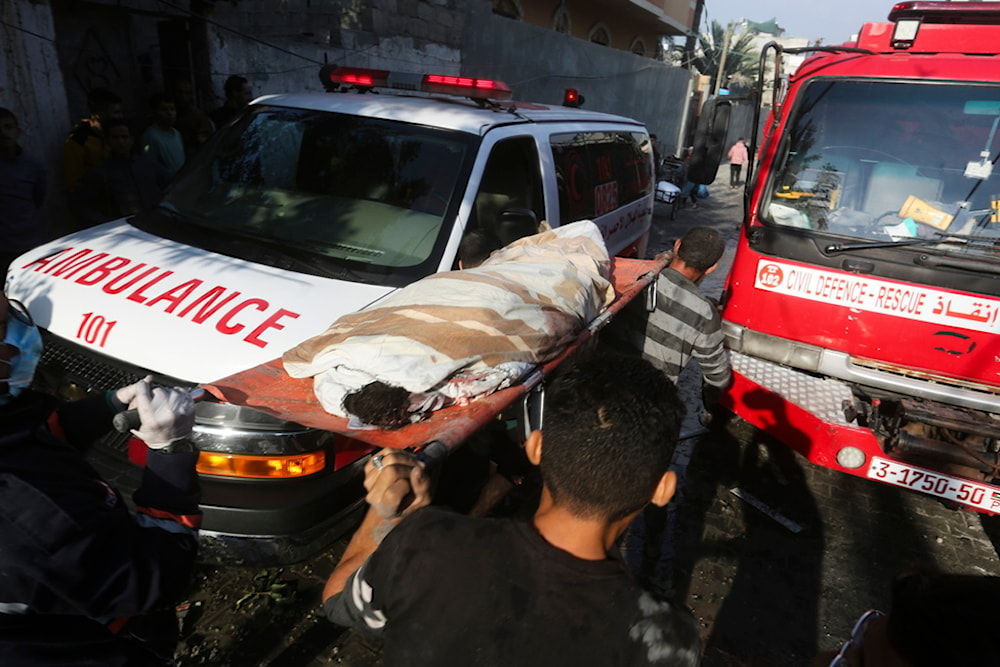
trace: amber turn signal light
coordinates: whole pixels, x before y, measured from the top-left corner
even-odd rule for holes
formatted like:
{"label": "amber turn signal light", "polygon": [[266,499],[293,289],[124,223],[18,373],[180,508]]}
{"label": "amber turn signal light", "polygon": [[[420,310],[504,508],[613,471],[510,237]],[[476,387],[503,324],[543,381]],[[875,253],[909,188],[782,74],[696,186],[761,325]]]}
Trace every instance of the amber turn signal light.
{"label": "amber turn signal light", "polygon": [[297,478],[317,473],[325,468],[325,453],[321,451],[285,456],[254,456],[202,451],[197,462],[197,472],[202,474],[231,477],[265,479]]}

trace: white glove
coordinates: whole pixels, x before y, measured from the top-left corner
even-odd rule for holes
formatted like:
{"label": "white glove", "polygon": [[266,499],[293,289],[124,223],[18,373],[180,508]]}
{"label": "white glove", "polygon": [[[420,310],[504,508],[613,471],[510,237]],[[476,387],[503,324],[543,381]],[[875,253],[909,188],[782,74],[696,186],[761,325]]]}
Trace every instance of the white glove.
{"label": "white glove", "polygon": [[152,387],[149,383],[142,382],[135,384],[136,390],[134,400],[140,419],[141,427],[137,430],[133,430],[132,434],[144,441],[150,449],[162,449],[177,440],[190,437],[193,431],[194,419],[194,403],[188,391],[177,388]]}
{"label": "white glove", "polygon": [[148,375],[144,379],[132,384],[118,389],[114,392],[113,397],[114,401],[118,403],[119,411],[136,407],[132,403],[135,399],[136,395],[139,390],[140,385],[149,384],[152,380],[152,376]]}

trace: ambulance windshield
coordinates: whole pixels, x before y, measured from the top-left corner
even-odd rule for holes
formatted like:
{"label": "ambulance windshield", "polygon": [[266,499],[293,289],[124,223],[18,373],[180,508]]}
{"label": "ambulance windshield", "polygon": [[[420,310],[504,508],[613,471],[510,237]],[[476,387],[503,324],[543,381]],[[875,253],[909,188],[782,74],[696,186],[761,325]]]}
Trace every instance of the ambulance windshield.
{"label": "ambulance windshield", "polygon": [[[949,84],[817,79],[800,96],[786,132],[787,144],[780,148],[761,209],[762,219],[776,225],[814,230],[833,236],[882,242],[927,239],[933,252],[934,240],[950,240],[947,247],[954,250],[956,240],[965,239],[964,249],[994,253],[995,240],[1000,238],[997,203],[1000,198],[1000,169],[993,168],[1000,155],[1000,88]],[[920,245],[921,252],[928,252],[928,245]]]}
{"label": "ambulance windshield", "polygon": [[437,270],[463,190],[458,187],[471,167],[473,137],[407,123],[319,111],[260,106],[232,126],[221,129],[169,187],[160,208],[170,216],[173,231],[156,229],[167,236],[184,235],[183,241],[232,255],[237,245],[242,257],[287,268],[369,282],[403,284]]}

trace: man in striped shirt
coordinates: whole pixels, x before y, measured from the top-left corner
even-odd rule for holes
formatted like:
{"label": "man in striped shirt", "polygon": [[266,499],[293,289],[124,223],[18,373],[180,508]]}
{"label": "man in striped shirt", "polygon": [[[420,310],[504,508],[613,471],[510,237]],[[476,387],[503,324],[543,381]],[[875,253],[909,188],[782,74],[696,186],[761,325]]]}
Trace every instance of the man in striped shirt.
{"label": "man in striped shirt", "polygon": [[706,227],[694,227],[675,243],[673,255],[666,269],[661,273],[657,282],[656,306],[654,312],[630,313],[624,334],[632,348],[637,349],[674,383],[692,357],[698,361],[703,374],[706,406],[716,402],[720,391],[729,385],[732,375],[730,363],[723,345],[720,316],[716,305],[701,292],[697,285],[703,277],[715,271],[725,249],[725,242],[716,230]]}
{"label": "man in striped shirt", "polygon": [[[715,303],[702,294],[697,284],[715,270],[725,250],[725,242],[717,231],[706,227],[694,227],[675,243],[668,264],[657,280],[655,309],[650,313],[638,298],[628,308],[619,328],[612,324],[612,346],[624,342],[634,355],[637,350],[675,384],[692,357],[698,361],[703,375],[702,397],[707,411],[711,411],[732,379],[732,370],[723,342],[720,314]],[[671,550],[664,544],[674,539],[674,533],[666,529],[666,513],[658,508],[648,508],[627,528],[622,541],[622,556],[630,570],[647,588],[669,595],[673,594]],[[701,419],[704,424],[711,413],[702,412]]]}

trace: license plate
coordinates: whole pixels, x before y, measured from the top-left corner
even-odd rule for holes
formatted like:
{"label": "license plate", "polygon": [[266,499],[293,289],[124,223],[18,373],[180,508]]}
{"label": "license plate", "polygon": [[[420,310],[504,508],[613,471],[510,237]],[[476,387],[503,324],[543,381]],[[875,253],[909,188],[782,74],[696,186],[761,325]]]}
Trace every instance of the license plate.
{"label": "license plate", "polygon": [[918,491],[950,500],[994,513],[1000,513],[1000,487],[975,482],[968,480],[874,456],[866,473],[867,478]]}

